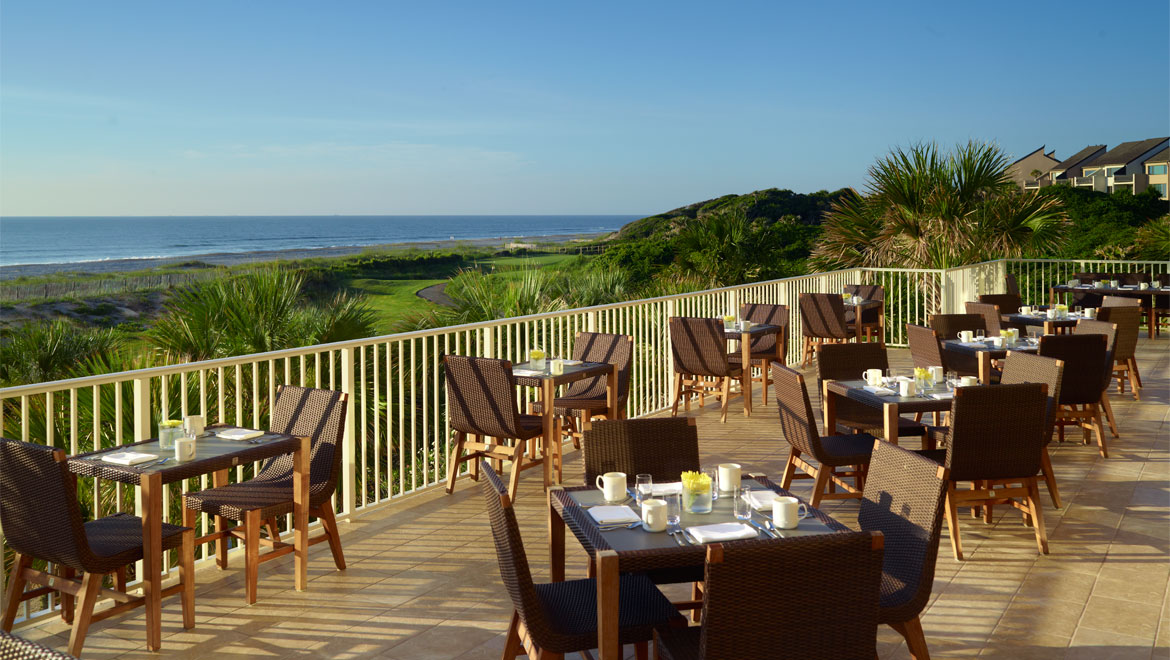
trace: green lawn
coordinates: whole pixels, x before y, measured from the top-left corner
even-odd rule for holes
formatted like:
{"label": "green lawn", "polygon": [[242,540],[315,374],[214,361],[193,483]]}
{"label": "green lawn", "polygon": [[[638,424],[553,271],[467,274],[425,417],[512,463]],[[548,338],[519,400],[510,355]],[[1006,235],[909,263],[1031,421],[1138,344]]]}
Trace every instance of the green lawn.
{"label": "green lawn", "polygon": [[353,279],[345,282],[345,286],[368,297],[367,300],[377,317],[377,329],[379,333],[389,333],[391,324],[403,316],[415,312],[425,311],[435,306],[416,295],[418,291],[428,286],[447,281],[443,279],[410,279],[406,280],[360,279]]}
{"label": "green lawn", "polygon": [[521,267],[527,265],[547,266],[548,265],[558,264],[572,259],[576,259],[578,255],[566,254],[550,254],[531,257],[504,257],[481,260],[477,263],[488,265],[494,265],[500,267]]}

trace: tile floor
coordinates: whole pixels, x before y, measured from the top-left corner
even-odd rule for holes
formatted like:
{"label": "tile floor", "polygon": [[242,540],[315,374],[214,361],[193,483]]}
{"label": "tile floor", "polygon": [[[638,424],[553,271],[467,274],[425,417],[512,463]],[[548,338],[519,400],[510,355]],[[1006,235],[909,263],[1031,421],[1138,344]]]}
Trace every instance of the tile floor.
{"label": "tile floor", "polygon": [[[1139,360],[1145,383],[1142,400],[1111,394],[1122,436],[1112,442],[1109,459],[1100,459],[1094,448],[1070,442],[1051,447],[1065,508],[1054,510],[1042,486],[1051,555],[1038,556],[1032,530],[1022,525],[1020,514],[1000,508],[992,525],[961,517],[966,562],[953,561],[944,529],[932,600],[921,618],[933,658],[1170,658],[1170,349],[1170,340],[1141,340]],[[499,658],[511,608],[500,582],[490,534],[477,487],[463,479],[452,496],[432,491],[356,517],[342,526],[348,571],[335,571],[325,544],[312,548],[309,591],[293,591],[290,556],[262,565],[259,604],[244,607],[241,564],[224,571],[210,567],[197,572],[197,626],[188,632],[181,629],[177,598],[165,603],[162,657],[348,658],[375,657],[409,660]],[[721,425],[711,403],[697,414],[704,458],[713,462],[733,458],[749,469],[777,476],[788,448],[780,438],[774,405],[759,407],[749,419],[737,412]],[[86,658],[159,658],[145,650],[142,610],[94,625],[85,646]],[[525,473],[517,509],[536,579],[547,579],[545,510],[537,472]],[[69,630],[57,618],[18,633],[64,649]],[[887,627],[879,632],[879,654],[882,659],[910,657],[900,637]],[[568,535],[570,577],[584,575],[584,554]],[[855,521],[856,502],[826,505],[825,509],[846,523]],[[578,455],[570,453],[565,482],[579,483],[581,471]],[[895,366],[909,364],[906,350],[891,350]],[[801,481],[794,490],[804,493],[810,482]]]}

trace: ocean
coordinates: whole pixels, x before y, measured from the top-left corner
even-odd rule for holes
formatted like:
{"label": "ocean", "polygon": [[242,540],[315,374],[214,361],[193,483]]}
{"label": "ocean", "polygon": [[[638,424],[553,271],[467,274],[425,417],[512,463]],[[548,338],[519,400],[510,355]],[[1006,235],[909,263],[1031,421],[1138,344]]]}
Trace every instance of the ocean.
{"label": "ocean", "polygon": [[116,260],[184,257],[208,254],[376,245],[382,244],[599,233],[613,231],[641,216],[611,215],[492,215],[430,216],[391,215],[387,216],[251,216],[179,217],[0,217],[0,267],[33,264],[84,263]]}

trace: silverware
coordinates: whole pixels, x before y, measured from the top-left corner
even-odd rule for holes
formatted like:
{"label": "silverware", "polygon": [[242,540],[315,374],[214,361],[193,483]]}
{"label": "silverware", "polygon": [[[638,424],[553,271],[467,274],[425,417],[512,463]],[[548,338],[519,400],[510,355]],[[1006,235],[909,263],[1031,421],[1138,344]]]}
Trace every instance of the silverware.
{"label": "silverware", "polygon": [[602,531],[613,531],[623,529],[632,529],[642,524],[641,520],[629,523],[614,524],[608,525],[599,525],[599,529]]}
{"label": "silverware", "polygon": [[764,526],[749,518],[746,522],[752,527],[757,530],[767,538],[776,538],[772,533],[767,530]]}
{"label": "silverware", "polygon": [[143,464],[139,464],[137,467],[141,469],[158,466],[163,464],[170,460],[171,457],[167,456],[160,459]]}
{"label": "silverware", "polygon": [[690,534],[686,529],[682,529],[682,535],[687,541],[693,545],[703,545],[699,541]]}
{"label": "silverware", "polygon": [[668,533],[675,541],[679,546],[684,546],[685,544],[677,535],[681,530],[675,529],[667,529]]}

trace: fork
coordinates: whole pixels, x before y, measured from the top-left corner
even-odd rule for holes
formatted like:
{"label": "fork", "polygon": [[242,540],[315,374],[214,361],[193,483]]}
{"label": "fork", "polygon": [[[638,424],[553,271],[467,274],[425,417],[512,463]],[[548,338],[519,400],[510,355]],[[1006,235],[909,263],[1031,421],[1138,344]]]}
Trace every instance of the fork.
{"label": "fork", "polygon": [[677,535],[681,530],[675,528],[667,529],[669,535],[670,535],[680,547],[686,545]]}

